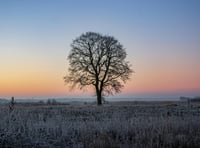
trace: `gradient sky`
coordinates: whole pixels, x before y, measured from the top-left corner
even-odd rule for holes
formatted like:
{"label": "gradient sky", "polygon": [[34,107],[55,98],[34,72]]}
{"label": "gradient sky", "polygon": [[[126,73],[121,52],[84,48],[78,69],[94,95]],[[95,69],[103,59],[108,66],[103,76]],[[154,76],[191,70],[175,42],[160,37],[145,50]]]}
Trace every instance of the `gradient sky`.
{"label": "gradient sky", "polygon": [[78,90],[70,92],[68,86],[64,84],[63,77],[67,72],[68,64],[66,58],[69,53],[71,41],[83,33],[88,31],[92,31],[114,36],[123,44],[126,49],[128,55],[127,59],[132,63],[135,72],[130,80],[120,94],[114,97],[161,97],[190,96],[195,96],[200,95],[200,0],[168,0],[164,1],[158,0],[94,0],[1,0],[0,4],[0,97],[8,97],[12,96],[23,97],[68,97],[93,96],[94,92],[88,90],[83,92]]}

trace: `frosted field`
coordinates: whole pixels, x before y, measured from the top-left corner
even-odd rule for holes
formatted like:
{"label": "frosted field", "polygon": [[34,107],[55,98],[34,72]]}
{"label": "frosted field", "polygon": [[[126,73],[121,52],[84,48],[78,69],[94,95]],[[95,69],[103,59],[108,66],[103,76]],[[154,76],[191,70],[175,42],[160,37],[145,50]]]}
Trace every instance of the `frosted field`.
{"label": "frosted field", "polygon": [[111,103],[99,107],[93,104],[57,105],[33,104],[16,104],[13,111],[10,114],[8,104],[0,104],[0,147],[68,147],[105,148],[119,147],[154,148],[159,148],[163,147],[172,148],[182,147],[187,148],[200,148],[200,104],[194,104],[190,107],[183,103],[175,102],[149,102],[145,103],[137,102],[132,103],[128,102],[122,103]]}

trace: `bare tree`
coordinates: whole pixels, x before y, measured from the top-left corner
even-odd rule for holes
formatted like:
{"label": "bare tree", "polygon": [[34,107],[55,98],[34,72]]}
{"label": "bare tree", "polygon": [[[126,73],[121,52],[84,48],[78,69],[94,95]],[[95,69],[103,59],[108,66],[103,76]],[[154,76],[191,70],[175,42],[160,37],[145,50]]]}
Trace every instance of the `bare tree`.
{"label": "bare tree", "polygon": [[74,40],[71,45],[71,51],[68,57],[69,63],[70,64],[69,69],[69,75],[64,77],[65,83],[71,83],[73,88],[78,85],[80,89],[89,86],[94,86],[97,98],[97,104],[100,105],[102,104],[102,95],[112,95],[115,93],[119,93],[125,82],[129,79],[130,75],[133,71],[130,67],[129,61],[125,61],[126,56],[126,52],[122,45],[118,41],[118,40],[111,36],[102,35],[98,33],[91,32],[87,32]]}

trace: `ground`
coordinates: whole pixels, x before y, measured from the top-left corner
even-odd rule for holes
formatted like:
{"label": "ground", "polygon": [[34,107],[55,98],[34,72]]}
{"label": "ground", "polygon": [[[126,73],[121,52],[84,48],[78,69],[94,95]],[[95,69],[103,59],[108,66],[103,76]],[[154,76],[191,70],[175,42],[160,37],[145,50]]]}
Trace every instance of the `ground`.
{"label": "ground", "polygon": [[0,104],[0,147],[79,147],[94,148],[131,147],[142,148],[146,147],[151,148],[158,148],[163,147],[174,148],[178,147],[191,148],[198,148],[200,144],[200,104],[196,103],[189,104],[182,102],[115,102],[96,107],[96,104],[85,103],[79,104],[59,104],[49,105],[41,103],[42,104],[15,104],[14,109],[10,112],[8,104]]}

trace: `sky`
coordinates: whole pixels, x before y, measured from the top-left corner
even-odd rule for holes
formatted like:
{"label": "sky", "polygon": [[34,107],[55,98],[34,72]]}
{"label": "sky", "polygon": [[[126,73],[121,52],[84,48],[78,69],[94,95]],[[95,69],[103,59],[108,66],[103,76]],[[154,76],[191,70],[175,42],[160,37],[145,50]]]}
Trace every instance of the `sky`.
{"label": "sky", "polygon": [[113,36],[123,45],[127,53],[127,60],[130,62],[135,73],[131,76],[131,80],[126,83],[124,88],[120,94],[116,94],[114,97],[166,97],[189,96],[200,96],[200,0],[150,0],[58,0],[0,0],[0,97],[9,97],[13,96],[20,97],[73,97],[94,96],[94,92],[90,90],[86,90],[82,91],[77,89],[71,91],[68,85],[65,84],[63,78],[67,74],[68,64],[67,57],[70,50],[70,45],[75,38],[86,32],[90,31]]}

